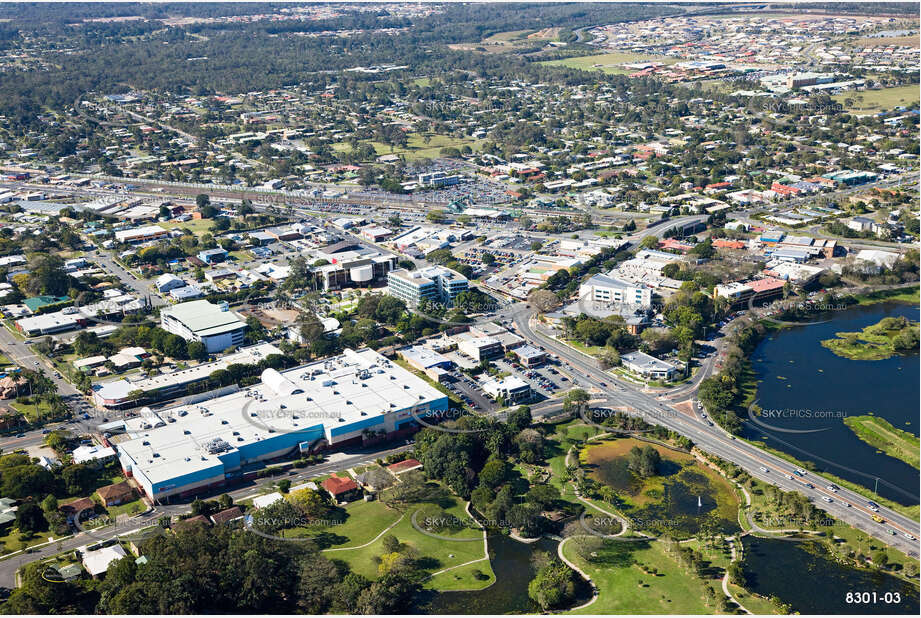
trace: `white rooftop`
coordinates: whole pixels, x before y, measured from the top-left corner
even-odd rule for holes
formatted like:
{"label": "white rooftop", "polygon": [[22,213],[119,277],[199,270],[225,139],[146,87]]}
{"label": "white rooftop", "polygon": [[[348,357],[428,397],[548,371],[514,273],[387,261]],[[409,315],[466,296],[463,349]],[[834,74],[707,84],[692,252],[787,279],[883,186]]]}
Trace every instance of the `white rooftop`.
{"label": "white rooftop", "polygon": [[[154,484],[187,474],[223,465],[220,457],[233,450],[291,433],[303,433],[305,441],[320,427],[328,440],[332,431],[378,416],[443,399],[445,395],[420,378],[370,349],[355,351],[346,349],[342,355],[280,372],[270,369],[263,371],[261,383],[234,393],[200,403],[183,405],[151,412],[140,423],[125,422],[129,439],[117,444],[124,463],[126,457]],[[209,445],[226,447],[219,451]]]}
{"label": "white rooftop", "polygon": [[268,494],[257,496],[253,498],[253,506],[258,509],[264,508],[284,499],[281,493],[277,492],[273,492]]}
{"label": "white rooftop", "polygon": [[110,447],[91,445],[85,445],[77,448],[72,452],[73,460],[74,464],[78,464],[116,456],[116,451]]}
{"label": "white rooftop", "polygon": [[244,327],[245,323],[235,312],[222,310],[219,305],[214,304],[206,300],[196,300],[175,305],[161,310],[161,315],[167,315],[179,321],[191,331],[200,336],[205,336],[217,334]]}
{"label": "white rooftop", "polygon": [[114,561],[126,557],[127,553],[121,545],[116,544],[111,546],[95,550],[84,552],[82,560],[83,565],[90,574],[90,575],[95,576],[106,572],[110,564]]}

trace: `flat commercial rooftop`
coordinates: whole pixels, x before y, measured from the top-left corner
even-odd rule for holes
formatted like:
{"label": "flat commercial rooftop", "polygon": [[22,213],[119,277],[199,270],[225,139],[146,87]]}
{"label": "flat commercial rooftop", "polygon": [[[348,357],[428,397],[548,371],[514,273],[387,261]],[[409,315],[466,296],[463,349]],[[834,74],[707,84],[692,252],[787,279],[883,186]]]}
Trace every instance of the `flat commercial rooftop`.
{"label": "flat commercial rooftop", "polygon": [[[324,437],[331,443],[347,439],[364,428],[378,428],[388,415],[402,412],[401,417],[410,418],[409,409],[419,406],[425,409],[434,402],[447,399],[445,395],[414,374],[391,362],[373,349],[347,350],[340,356],[280,372],[270,369],[264,370],[260,384],[204,402],[148,412],[127,424],[130,439],[117,444],[123,461],[142,473],[154,485],[199,472],[231,470],[272,452]],[[233,452],[243,449],[247,454],[240,453],[235,466]]]}
{"label": "flat commercial rooftop", "polygon": [[231,311],[224,311],[218,306],[206,300],[198,300],[178,304],[162,310],[162,314],[166,314],[178,320],[190,330],[200,336],[207,336],[217,334],[244,327],[245,323],[237,314]]}
{"label": "flat commercial rooftop", "polygon": [[215,371],[226,368],[232,364],[254,364],[273,354],[282,354],[281,350],[269,343],[263,343],[247,347],[212,362],[200,364],[192,367],[154,376],[138,379],[128,378],[101,384],[101,388],[95,393],[100,399],[120,399],[127,396],[133,389],[148,392],[194,382],[206,378]]}

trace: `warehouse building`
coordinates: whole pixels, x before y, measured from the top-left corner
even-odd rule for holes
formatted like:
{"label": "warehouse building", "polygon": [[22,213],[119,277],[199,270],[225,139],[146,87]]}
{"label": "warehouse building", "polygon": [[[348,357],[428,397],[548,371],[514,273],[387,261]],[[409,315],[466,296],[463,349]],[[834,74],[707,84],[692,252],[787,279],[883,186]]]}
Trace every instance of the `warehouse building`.
{"label": "warehouse building", "polygon": [[164,330],[178,335],[189,341],[199,341],[205,344],[208,353],[217,353],[233,346],[238,346],[243,343],[246,324],[236,313],[230,311],[226,303],[216,305],[206,300],[196,300],[175,305],[161,310],[161,326]]}
{"label": "warehouse building", "polygon": [[176,496],[188,496],[255,474],[266,460],[307,451],[363,443],[368,439],[416,429],[417,418],[448,409],[449,399],[433,386],[369,348],[359,351],[347,350],[340,356],[281,372],[266,368],[260,384],[198,404],[163,409],[126,420],[127,439],[117,443],[119,458],[126,475],[132,476],[150,499],[161,500]]}
{"label": "warehouse building", "polygon": [[154,225],[144,227],[115,231],[115,240],[119,243],[129,243],[133,244],[166,238],[169,236],[169,231],[161,227]]}

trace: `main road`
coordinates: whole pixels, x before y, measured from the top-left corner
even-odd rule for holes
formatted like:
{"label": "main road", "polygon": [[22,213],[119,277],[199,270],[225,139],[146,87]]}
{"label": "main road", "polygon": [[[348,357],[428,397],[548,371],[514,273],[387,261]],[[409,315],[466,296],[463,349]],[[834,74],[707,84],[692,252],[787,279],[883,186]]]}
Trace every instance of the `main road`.
{"label": "main road", "polygon": [[[743,440],[736,439],[716,425],[711,426],[692,412],[682,412],[652,395],[638,391],[634,385],[618,379],[601,369],[594,360],[551,337],[536,331],[531,322],[534,312],[527,308],[511,314],[519,335],[557,355],[575,370],[581,383],[587,386],[599,398],[606,399],[610,408],[624,408],[626,412],[643,417],[648,422],[666,427],[690,439],[701,450],[738,465],[753,477],[781,488],[786,491],[797,491],[805,495],[815,506],[824,510],[836,518],[860,529],[886,544],[894,547],[912,557],[919,556],[918,541],[907,537],[920,538],[919,522],[888,508],[880,507],[878,514],[871,510],[866,497],[845,488],[827,489],[832,483],[811,472],[802,480],[792,474],[796,466]],[[875,514],[885,519],[885,524],[880,524],[871,519]],[[805,486],[808,481],[813,487]]]}

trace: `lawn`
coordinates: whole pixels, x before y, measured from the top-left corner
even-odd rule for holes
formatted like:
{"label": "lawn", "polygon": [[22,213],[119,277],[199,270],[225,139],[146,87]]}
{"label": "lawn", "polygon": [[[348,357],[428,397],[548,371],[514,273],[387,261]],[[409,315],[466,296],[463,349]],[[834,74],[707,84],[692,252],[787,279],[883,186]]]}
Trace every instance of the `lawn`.
{"label": "lawn", "polygon": [[105,507],[111,518],[116,519],[122,515],[134,515],[145,511],[147,507],[146,503],[141,498],[133,501],[118,505]]}
{"label": "lawn", "polygon": [[619,66],[625,63],[648,62],[661,62],[667,65],[674,64],[680,61],[680,58],[661,56],[654,56],[641,54],[621,52],[612,52],[604,54],[569,58],[542,62],[541,64],[552,66],[561,66],[583,70],[599,70],[609,74],[628,74],[635,71]]}
{"label": "lawn", "polygon": [[[285,531],[285,536],[294,537],[315,537],[321,545],[330,549],[340,549],[360,546],[369,542],[400,517],[400,513],[377,501],[357,501],[338,509],[325,518],[329,521],[329,525],[297,528]],[[343,552],[336,551],[331,553],[329,557],[340,557]]]}
{"label": "lawn", "polygon": [[921,287],[911,287],[888,290],[857,296],[858,305],[866,305],[881,302],[897,301],[898,302],[906,302],[914,304],[921,302]]}
{"label": "lawn", "polygon": [[[587,573],[598,589],[599,597],[595,602],[587,607],[571,612],[580,614],[713,614],[715,609],[707,605],[705,587],[708,583],[721,594],[719,580],[704,581],[689,569],[681,567],[664,549],[663,544],[657,541],[646,543],[630,543],[607,541],[591,564],[581,558],[570,541],[563,546],[563,555]],[[658,571],[655,575],[646,574],[638,564],[652,566]]]}
{"label": "lawn", "polygon": [[425,582],[424,588],[442,591],[456,591],[479,590],[487,587],[495,583],[496,579],[488,560],[483,561],[457,568],[435,576]]}
{"label": "lawn", "polygon": [[[881,550],[887,554],[887,562],[890,566],[895,564],[905,566],[911,565],[915,574],[919,572],[919,562],[917,558],[909,557],[897,550],[870,536],[865,532],[844,523],[837,522],[832,526],[821,527],[820,530],[824,531],[826,536],[826,545],[835,553],[845,556],[852,550],[871,558]],[[905,577],[904,569],[892,569],[900,576]]]}
{"label": "lawn", "polygon": [[[411,505],[407,510],[406,515],[389,532],[401,542],[414,549],[418,556],[428,562],[427,570],[435,572],[486,557],[482,540],[483,532],[477,529],[464,528],[456,532],[445,530],[431,536],[420,531],[412,524],[412,514],[424,505]],[[353,571],[371,579],[376,579],[379,574],[376,559],[385,553],[382,537],[367,546],[326,553],[328,557],[342,560],[348,563]],[[450,506],[443,511],[464,521],[468,520],[462,500],[450,498]],[[484,560],[476,566],[490,578],[475,583],[472,574],[464,584],[482,583],[481,588],[488,584],[494,576],[489,562]],[[439,577],[434,585],[438,585],[442,582],[452,587],[457,585],[458,579]],[[443,537],[449,537],[457,541],[447,540]]]}
{"label": "lawn", "polygon": [[5,535],[0,536],[0,555],[4,555],[13,552],[47,542],[49,538],[55,536],[52,531],[44,531],[29,536],[28,540],[23,542],[19,540],[20,533],[13,523]]}
{"label": "lawn", "polygon": [[869,90],[862,92],[847,92],[831,97],[849,112],[875,113],[876,112],[890,110],[898,106],[908,106],[919,103],[919,91],[918,84],[875,90]]}
{"label": "lawn", "polygon": [[17,400],[10,404],[11,407],[19,412],[31,423],[38,422],[44,420],[52,420],[54,416],[51,411],[51,407],[49,403],[43,399],[39,399],[36,397],[24,397],[21,399],[30,401],[27,403],[23,403]]}

